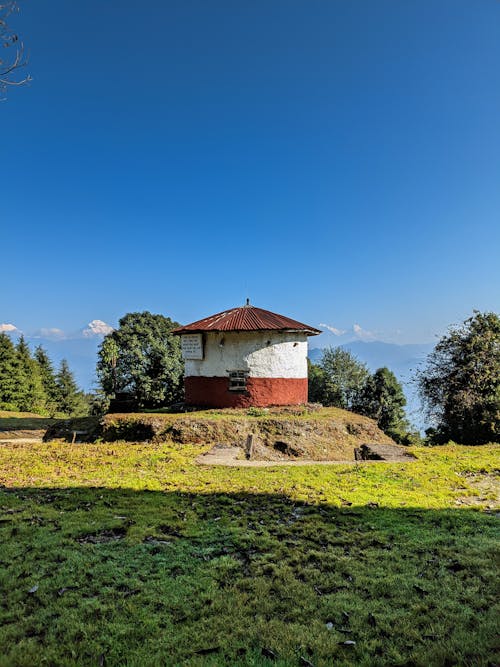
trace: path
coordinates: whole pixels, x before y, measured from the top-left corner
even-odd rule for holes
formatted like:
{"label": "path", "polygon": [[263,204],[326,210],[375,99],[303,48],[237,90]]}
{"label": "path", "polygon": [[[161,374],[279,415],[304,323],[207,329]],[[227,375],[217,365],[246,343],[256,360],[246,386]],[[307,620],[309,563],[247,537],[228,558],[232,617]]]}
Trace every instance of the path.
{"label": "path", "polygon": [[332,465],[361,465],[377,463],[400,462],[406,463],[415,460],[413,456],[407,453],[403,447],[398,447],[396,451],[394,446],[380,445],[380,447],[384,447],[385,451],[376,452],[385,458],[378,460],[361,461],[349,460],[314,460],[308,459],[268,461],[266,460],[248,460],[243,458],[244,452],[242,448],[237,446],[225,446],[217,445],[208,452],[196,458],[196,463],[203,465],[221,465],[231,467],[264,467],[287,466]]}

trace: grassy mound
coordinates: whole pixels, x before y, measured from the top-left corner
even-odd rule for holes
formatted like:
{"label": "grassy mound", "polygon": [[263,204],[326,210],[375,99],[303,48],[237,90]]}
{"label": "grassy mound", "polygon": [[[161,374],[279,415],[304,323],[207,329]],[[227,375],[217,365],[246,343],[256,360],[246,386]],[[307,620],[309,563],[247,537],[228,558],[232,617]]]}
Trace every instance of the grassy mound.
{"label": "grassy mound", "polygon": [[238,446],[244,448],[248,435],[253,435],[255,458],[263,460],[280,460],[302,458],[314,460],[354,460],[354,449],[364,444],[393,444],[392,440],[383,433],[371,419],[337,408],[320,408],[300,406],[293,408],[207,410],[193,413],[173,414],[109,414],[102,421],[102,438],[107,441],[123,440],[161,442],[167,440],[175,443]]}

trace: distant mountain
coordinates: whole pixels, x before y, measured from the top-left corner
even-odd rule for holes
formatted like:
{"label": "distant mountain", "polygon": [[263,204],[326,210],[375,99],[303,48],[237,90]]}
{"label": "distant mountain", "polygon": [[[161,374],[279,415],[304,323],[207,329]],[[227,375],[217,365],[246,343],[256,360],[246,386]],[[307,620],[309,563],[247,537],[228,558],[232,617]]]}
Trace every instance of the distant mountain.
{"label": "distant mountain", "polygon": [[[402,384],[408,404],[406,410],[409,419],[418,429],[422,430],[427,426],[423,417],[420,402],[413,379],[416,371],[424,365],[426,357],[434,348],[434,344],[414,344],[400,345],[376,341],[367,342],[363,341],[352,341],[339,346],[349,351],[367,366],[371,372],[385,366],[391,370]],[[313,363],[320,363],[325,348],[312,347],[307,354]]]}
{"label": "distant mountain", "polygon": [[308,358],[309,358],[311,362],[316,363],[316,364],[320,362],[323,356],[324,349],[322,348],[313,348],[308,350]]}
{"label": "distant mountain", "polygon": [[[433,348],[433,344],[411,344],[401,345],[377,341],[368,342],[362,341],[353,341],[340,345],[341,348],[348,350],[368,366],[372,372],[385,365],[396,374],[407,374],[419,367]],[[312,347],[309,351],[308,355],[312,362],[320,362],[325,348]]]}

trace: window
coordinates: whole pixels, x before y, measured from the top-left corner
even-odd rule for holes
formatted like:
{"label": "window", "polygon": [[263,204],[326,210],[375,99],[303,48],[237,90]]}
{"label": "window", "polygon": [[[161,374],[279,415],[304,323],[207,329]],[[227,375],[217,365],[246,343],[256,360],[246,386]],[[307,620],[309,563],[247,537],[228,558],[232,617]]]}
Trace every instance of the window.
{"label": "window", "polygon": [[240,370],[235,370],[233,371],[228,371],[229,375],[229,390],[234,391],[246,391],[246,386],[248,374],[248,371]]}

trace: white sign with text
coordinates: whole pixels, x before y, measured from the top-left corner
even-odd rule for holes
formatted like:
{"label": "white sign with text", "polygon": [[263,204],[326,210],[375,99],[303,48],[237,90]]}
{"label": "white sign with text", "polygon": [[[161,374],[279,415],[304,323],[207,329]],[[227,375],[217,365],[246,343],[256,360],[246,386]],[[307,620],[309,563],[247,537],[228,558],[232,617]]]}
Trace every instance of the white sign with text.
{"label": "white sign with text", "polygon": [[187,360],[203,360],[203,343],[202,334],[185,334],[181,336],[181,349],[183,358]]}

